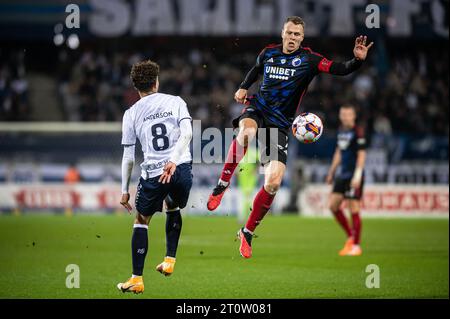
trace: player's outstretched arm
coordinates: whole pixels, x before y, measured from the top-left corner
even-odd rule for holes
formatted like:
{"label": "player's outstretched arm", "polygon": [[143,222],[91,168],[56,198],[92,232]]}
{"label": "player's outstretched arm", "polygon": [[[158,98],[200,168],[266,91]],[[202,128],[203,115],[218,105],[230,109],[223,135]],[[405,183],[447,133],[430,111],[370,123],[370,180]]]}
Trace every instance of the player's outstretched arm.
{"label": "player's outstretched arm", "polygon": [[120,204],[127,209],[130,214],[132,210],[131,204],[130,206],[129,202],[130,197],[129,192],[129,187],[131,176],[132,170],[134,166],[135,156],[135,145],[124,145],[124,150],[121,168],[122,166],[122,196]]}
{"label": "player's outstretched arm", "polygon": [[374,43],[372,42],[367,45],[367,36],[360,36],[356,38],[353,52],[355,57],[352,60],[344,62],[333,62],[329,69],[329,73],[335,75],[340,75],[344,76],[349,74],[359,69],[365,59],[366,60],[368,52]]}

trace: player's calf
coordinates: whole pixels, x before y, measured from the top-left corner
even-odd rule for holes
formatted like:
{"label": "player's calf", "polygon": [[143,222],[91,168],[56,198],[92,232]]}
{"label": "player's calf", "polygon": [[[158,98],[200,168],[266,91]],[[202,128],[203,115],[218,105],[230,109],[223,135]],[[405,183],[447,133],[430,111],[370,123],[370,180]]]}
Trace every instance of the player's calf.
{"label": "player's calf", "polygon": [[132,254],[133,276],[142,276],[144,267],[145,260],[148,249],[148,224],[142,224],[136,223],[133,227],[133,231],[131,244],[132,248]]}
{"label": "player's calf", "polygon": [[272,160],[264,166],[264,172],[265,176],[264,187],[266,191],[270,194],[274,196],[280,188],[284,174],[286,169],[286,165],[279,161]]}
{"label": "player's calf", "polygon": [[181,213],[179,208],[172,211],[167,211],[166,218],[166,258],[175,260],[176,255],[180,236],[182,227],[182,220]]}
{"label": "player's calf", "polygon": [[242,147],[247,148],[256,136],[257,132],[257,126],[250,126],[246,127],[241,127],[238,134],[236,138],[237,143]]}
{"label": "player's calf", "polygon": [[248,118],[244,118],[239,121],[239,132],[236,138],[231,143],[219,181],[208,199],[207,206],[208,210],[213,211],[219,206],[224,195],[230,184],[230,181],[238,164],[244,157],[247,151],[248,146],[252,140],[256,137],[258,126],[255,120]]}

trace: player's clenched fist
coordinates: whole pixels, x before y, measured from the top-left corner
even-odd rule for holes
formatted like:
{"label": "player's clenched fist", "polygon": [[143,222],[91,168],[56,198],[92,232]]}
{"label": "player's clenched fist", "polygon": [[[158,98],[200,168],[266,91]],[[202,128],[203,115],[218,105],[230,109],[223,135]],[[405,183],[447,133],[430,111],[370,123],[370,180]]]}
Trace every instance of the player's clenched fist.
{"label": "player's clenched fist", "polygon": [[234,98],[235,98],[236,102],[243,104],[244,104],[247,97],[247,90],[243,89],[238,89],[240,90],[236,91]]}

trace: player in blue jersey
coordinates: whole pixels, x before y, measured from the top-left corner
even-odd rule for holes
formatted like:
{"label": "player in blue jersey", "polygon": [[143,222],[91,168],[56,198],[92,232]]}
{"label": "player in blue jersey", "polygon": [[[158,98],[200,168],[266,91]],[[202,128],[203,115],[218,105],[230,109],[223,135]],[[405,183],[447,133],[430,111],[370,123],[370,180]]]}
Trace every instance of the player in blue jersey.
{"label": "player in blue jersey", "polygon": [[[364,184],[364,176],[363,172],[366,158],[366,141],[364,130],[360,127],[356,125],[356,110],[354,106],[350,105],[343,105],[340,109],[339,116],[341,123],[337,138],[337,145],[329,172],[327,176],[327,184],[334,184],[330,200],[330,209],[338,222],[346,232],[347,240],[344,247],[338,254],[342,256],[357,256],[362,254],[360,243],[361,232],[360,203],[362,196]],[[340,206],[344,200],[347,200],[352,218],[352,226],[351,228]]]}
{"label": "player in blue jersey", "polygon": [[[261,221],[269,209],[280,186],[285,172],[288,147],[288,132],[303,97],[311,80],[320,73],[328,73],[336,75],[346,75],[358,69],[366,58],[367,54],[373,43],[366,45],[367,37],[359,36],[356,40],[353,52],[354,58],[345,62],[334,62],[311,50],[301,46],[304,39],[304,21],[299,17],[288,17],[282,29],[282,45],[271,45],[262,50],[257,58],[256,63],[248,73],[235,95],[235,100],[246,105],[240,117],[233,121],[233,125],[239,128],[239,133],[231,144],[221,176],[217,185],[208,199],[207,208],[212,211],[218,207],[225,192],[230,184],[230,180],[239,162],[243,157],[249,144],[255,137],[259,128],[273,128],[263,139],[263,143],[268,146],[260,148],[261,156],[261,163],[264,167],[265,180],[264,185],[254,199],[252,210],[246,225],[239,230],[238,235],[240,239],[240,254],[245,258],[250,258],[252,254],[251,242],[254,230]],[[253,83],[257,81],[260,74],[264,76],[258,92],[255,96],[247,97],[247,91]]]}

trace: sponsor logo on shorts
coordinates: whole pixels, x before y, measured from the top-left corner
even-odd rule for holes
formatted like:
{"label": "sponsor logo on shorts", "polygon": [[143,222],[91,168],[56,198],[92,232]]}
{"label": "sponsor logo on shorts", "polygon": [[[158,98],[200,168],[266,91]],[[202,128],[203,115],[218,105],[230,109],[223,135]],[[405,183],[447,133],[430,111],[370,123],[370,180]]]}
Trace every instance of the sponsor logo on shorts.
{"label": "sponsor logo on shorts", "polygon": [[157,170],[164,167],[168,162],[167,158],[166,160],[165,160],[155,163],[148,164],[144,166],[144,168],[146,171],[150,171]]}

